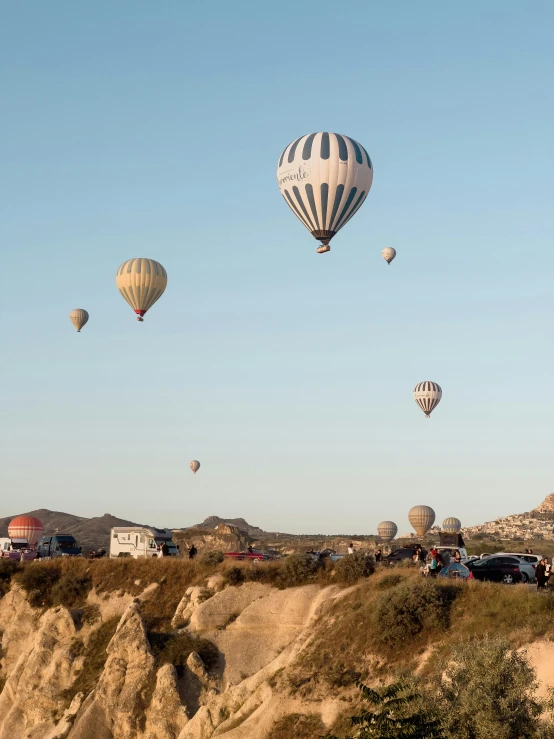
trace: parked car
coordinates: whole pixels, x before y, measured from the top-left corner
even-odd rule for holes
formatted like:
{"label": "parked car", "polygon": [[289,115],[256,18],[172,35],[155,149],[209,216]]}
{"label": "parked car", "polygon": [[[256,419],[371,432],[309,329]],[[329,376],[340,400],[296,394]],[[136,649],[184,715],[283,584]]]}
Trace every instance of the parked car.
{"label": "parked car", "polygon": [[36,547],[37,553],[37,557],[42,559],[49,558],[73,556],[82,556],[81,548],[78,545],[74,537],[70,535],[57,535],[53,536],[43,536],[37,543]]}
{"label": "parked car", "polygon": [[[486,558],[504,556],[508,556],[517,557],[520,562],[520,567],[522,575],[522,583],[531,582],[535,581],[536,574],[535,570],[538,563],[542,557],[535,555],[499,552],[495,554],[485,554],[481,555],[481,558]],[[534,560],[535,556],[537,558],[536,563]],[[527,559],[531,557],[531,561]]]}
{"label": "parked car", "polygon": [[489,557],[466,561],[464,564],[470,571],[473,575],[474,579],[485,581],[502,582],[506,584],[512,584],[524,581],[521,568],[525,564],[516,557],[510,556],[505,556],[493,555]]}
{"label": "parked car", "polygon": [[[416,553],[418,551],[416,547],[403,547],[403,548],[394,550],[389,554],[382,558],[382,563],[385,564],[397,563],[397,562],[409,560],[413,560]],[[428,551],[422,550],[422,555],[425,560]]]}
{"label": "parked car", "polygon": [[0,558],[7,558],[18,561],[30,561],[36,558],[36,552],[31,549],[27,539],[21,538],[0,538]]}
{"label": "parked car", "polygon": [[268,553],[256,550],[251,551],[253,552],[248,551],[238,552],[225,552],[224,557],[234,560],[241,561],[250,561],[256,563],[260,561],[264,561],[271,560],[276,558],[275,556]]}

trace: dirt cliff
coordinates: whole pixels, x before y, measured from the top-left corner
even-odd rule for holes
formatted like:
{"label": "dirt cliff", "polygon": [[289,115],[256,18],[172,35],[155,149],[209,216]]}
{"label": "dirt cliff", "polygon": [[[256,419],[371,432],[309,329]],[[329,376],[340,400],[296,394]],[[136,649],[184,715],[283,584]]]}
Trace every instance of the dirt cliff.
{"label": "dirt cliff", "polygon": [[[1,658],[0,673],[0,739],[258,739],[314,739],[341,725],[352,712],[356,677],[386,677],[388,668],[400,665],[420,673],[441,667],[447,645],[489,625],[496,630],[515,629],[517,646],[530,645],[529,653],[545,692],[554,681],[551,666],[553,629],[545,598],[528,590],[482,584],[460,588],[452,609],[452,628],[415,634],[403,654],[394,642],[380,650],[373,614],[400,588],[420,586],[422,578],[414,572],[379,573],[350,586],[336,583],[328,572],[315,573],[321,581],[297,587],[276,587],[263,580],[267,571],[251,567],[238,585],[231,584],[239,569],[222,565],[205,575],[195,562],[120,562],[68,563],[64,588],[58,583],[40,594],[17,574],[0,603]],[[50,565],[32,564],[22,573],[43,573]],[[523,615],[534,608],[533,631]],[[61,594],[72,607],[52,604]],[[497,616],[487,623],[499,595]],[[409,598],[419,591],[406,589]],[[79,602],[79,587],[86,597]],[[478,610],[487,603],[486,614]]]}

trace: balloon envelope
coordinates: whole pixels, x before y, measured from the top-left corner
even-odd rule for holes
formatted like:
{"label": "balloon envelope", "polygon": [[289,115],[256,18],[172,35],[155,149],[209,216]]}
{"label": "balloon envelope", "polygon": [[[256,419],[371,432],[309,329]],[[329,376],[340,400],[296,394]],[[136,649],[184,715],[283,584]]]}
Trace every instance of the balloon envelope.
{"label": "balloon envelope", "polygon": [[190,468],[196,475],[196,473],[200,467],[200,462],[196,460],[194,460],[190,462]]}
{"label": "balloon envelope", "polygon": [[377,529],[379,536],[383,541],[388,542],[392,541],[395,537],[397,533],[398,529],[397,525],[391,521],[383,521],[378,525]]}
{"label": "balloon envelope", "polygon": [[137,320],[142,321],[145,314],[161,296],[167,287],[167,273],[163,266],[154,260],[145,258],[135,258],[126,261],[119,267],[116,277],[116,286],[121,294],[138,316]]}
{"label": "balloon envelope", "polygon": [[326,132],[319,132],[300,137],[286,147],[278,161],[277,178],[280,191],[288,205],[301,222],[322,245],[316,250],[321,253],[330,250],[328,244],[335,234],[354,216],[365,200],[372,185],[373,169],[369,155],[361,145],[347,136]]}
{"label": "balloon envelope", "polygon": [[74,309],[70,314],[70,320],[77,330],[79,333],[89,319],[89,315],[87,311],[83,309]]}
{"label": "balloon envelope", "polygon": [[458,533],[461,529],[461,521],[454,517],[447,517],[443,522],[443,531],[451,533]]}
{"label": "balloon envelope", "polygon": [[432,526],[435,520],[435,513],[433,509],[425,505],[418,505],[410,509],[408,516],[410,523],[416,532],[420,537],[424,537]]}
{"label": "balloon envelope", "polygon": [[430,414],[439,403],[442,396],[442,390],[438,383],[431,381],[425,381],[416,385],[413,392],[414,398],[416,402],[424,412],[426,417],[430,419]]}
{"label": "balloon envelope", "polygon": [[34,546],[44,531],[43,525],[39,519],[29,515],[21,515],[14,518],[10,523],[8,527],[8,534],[10,538],[23,538],[27,540],[31,546]]}
{"label": "balloon envelope", "polygon": [[387,262],[389,264],[393,261],[396,255],[396,251],[395,249],[391,247],[387,247],[382,250],[382,255],[383,257]]}

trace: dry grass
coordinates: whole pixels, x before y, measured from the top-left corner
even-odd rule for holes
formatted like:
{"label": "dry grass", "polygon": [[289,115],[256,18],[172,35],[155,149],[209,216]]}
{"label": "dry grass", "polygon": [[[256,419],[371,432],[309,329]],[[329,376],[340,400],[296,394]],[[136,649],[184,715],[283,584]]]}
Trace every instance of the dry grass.
{"label": "dry grass", "polygon": [[326,731],[325,726],[318,715],[311,714],[299,714],[295,713],[286,715],[277,721],[267,739],[320,739]]}
{"label": "dry grass", "polygon": [[82,655],[85,657],[84,666],[71,687],[62,694],[67,706],[78,692],[83,692],[86,696],[93,690],[104,668],[107,658],[106,649],[116,630],[119,620],[117,616],[104,623],[95,631],[91,635],[86,647],[80,639],[74,639],[71,648],[74,657]]}

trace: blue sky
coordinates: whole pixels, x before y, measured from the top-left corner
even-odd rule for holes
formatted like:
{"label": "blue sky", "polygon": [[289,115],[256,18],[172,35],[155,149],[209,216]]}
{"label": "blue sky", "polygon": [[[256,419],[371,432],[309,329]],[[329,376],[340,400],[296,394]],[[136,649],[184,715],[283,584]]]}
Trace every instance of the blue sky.
{"label": "blue sky", "polygon": [[[86,515],[113,514],[158,525],[187,526],[211,514],[242,517],[271,531],[373,533],[380,519],[393,519],[407,532],[407,509],[421,502],[435,507],[438,521],[451,514],[468,524],[531,509],[553,490],[553,284],[554,4],[494,0],[477,3],[411,2],[223,2],[201,3],[98,0],[91,5],[31,1],[4,7],[0,32],[0,67],[2,76],[1,203],[3,363],[0,420],[2,515],[43,507]],[[316,255],[316,242],[287,208],[276,185],[275,170],[280,151],[294,138],[318,129],[343,133],[361,141],[372,157],[375,173],[372,191],[359,213],[335,239],[330,255]],[[140,325],[114,286],[119,263],[136,255],[157,259],[170,275],[166,293]],[[441,383],[444,398],[428,422],[412,399],[412,386],[426,378]],[[77,335],[67,317],[75,306],[89,310],[90,323]],[[395,246],[399,256],[389,268],[379,255],[384,246]],[[193,457],[203,464],[196,477],[187,468]]]}

